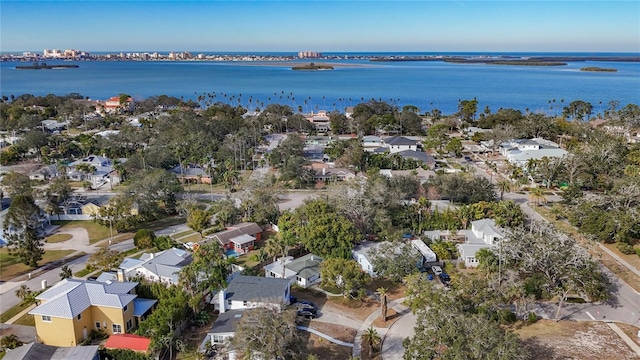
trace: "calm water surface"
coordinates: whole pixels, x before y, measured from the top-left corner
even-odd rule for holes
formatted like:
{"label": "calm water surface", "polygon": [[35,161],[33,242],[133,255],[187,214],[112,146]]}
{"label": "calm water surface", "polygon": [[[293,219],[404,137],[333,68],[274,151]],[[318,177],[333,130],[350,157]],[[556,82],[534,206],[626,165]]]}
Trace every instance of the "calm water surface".
{"label": "calm water surface", "polygon": [[[228,101],[233,96],[233,103],[253,107],[261,103],[277,102],[290,105],[297,110],[300,105],[304,111],[320,109],[340,109],[371,98],[396,101],[400,106],[409,104],[417,106],[423,111],[437,108],[446,113],[456,112],[458,100],[478,98],[480,111],[487,105],[494,111],[501,107],[550,112],[549,101],[555,99],[558,107],[562,98],[565,105],[577,99],[592,102],[596,113],[606,109],[609,100],[618,100],[623,105],[630,103],[640,104],[640,63],[614,62],[571,62],[566,66],[553,67],[507,66],[479,64],[455,64],[440,62],[371,62],[364,60],[322,60],[336,64],[335,69],[330,71],[292,71],[291,63],[215,62],[106,61],[60,62],[66,64],[78,64],[80,68],[53,70],[15,70],[16,62],[0,62],[0,93],[7,96],[28,93],[36,95],[78,93],[96,99],[105,99],[121,93],[127,93],[137,98],[163,94],[195,100],[199,94],[216,93],[215,101]],[[617,73],[582,72],[578,69],[587,66],[617,68]]]}

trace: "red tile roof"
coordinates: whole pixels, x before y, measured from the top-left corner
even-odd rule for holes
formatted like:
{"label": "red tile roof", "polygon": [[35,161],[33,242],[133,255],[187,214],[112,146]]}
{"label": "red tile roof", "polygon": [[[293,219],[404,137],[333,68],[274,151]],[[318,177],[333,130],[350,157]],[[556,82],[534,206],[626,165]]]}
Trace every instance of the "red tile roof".
{"label": "red tile roof", "polygon": [[151,340],[145,337],[133,334],[112,334],[108,339],[104,346],[110,349],[126,349],[141,352],[148,352]]}

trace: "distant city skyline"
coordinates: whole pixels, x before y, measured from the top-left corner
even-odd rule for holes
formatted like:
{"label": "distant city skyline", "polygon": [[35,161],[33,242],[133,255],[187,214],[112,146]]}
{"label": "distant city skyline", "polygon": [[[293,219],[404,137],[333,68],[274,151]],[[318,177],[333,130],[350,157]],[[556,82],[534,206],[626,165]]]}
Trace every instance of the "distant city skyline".
{"label": "distant city skyline", "polygon": [[87,1],[24,1],[0,0],[0,52],[39,51],[46,49],[75,49],[93,52],[118,51],[294,52],[303,51],[332,52],[475,52],[640,52],[640,1],[343,1],[144,1],[122,2]]}

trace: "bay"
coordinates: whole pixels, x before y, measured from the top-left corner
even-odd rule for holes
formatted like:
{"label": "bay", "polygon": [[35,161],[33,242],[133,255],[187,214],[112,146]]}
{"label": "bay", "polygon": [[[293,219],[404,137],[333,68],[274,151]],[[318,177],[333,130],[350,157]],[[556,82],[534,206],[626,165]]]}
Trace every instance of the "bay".
{"label": "bay", "polygon": [[[55,70],[15,70],[16,62],[0,62],[0,94],[8,96],[28,93],[35,95],[79,93],[90,98],[103,100],[121,93],[126,93],[138,99],[162,94],[196,100],[199,95],[215,93],[215,100],[253,108],[273,102],[290,105],[297,111],[301,107],[304,112],[319,110],[340,110],[368,99],[395,101],[399,106],[416,105],[422,112],[437,108],[446,113],[456,112],[459,100],[478,98],[480,112],[488,105],[493,112],[501,107],[549,113],[561,112],[560,107],[576,99],[593,103],[594,113],[603,112],[610,100],[618,100],[622,107],[628,103],[640,104],[640,63],[628,62],[602,62],[598,61],[570,62],[565,66],[511,66],[476,64],[455,64],[436,61],[386,62],[372,62],[365,60],[340,59],[314,61],[335,64],[334,70],[318,71],[292,71],[291,66],[295,63],[307,63],[315,60],[299,60],[288,62],[255,62],[163,61],[80,61],[66,62],[48,61],[47,63],[79,64],[79,68]],[[581,72],[580,68],[589,66],[616,68],[618,72]]]}

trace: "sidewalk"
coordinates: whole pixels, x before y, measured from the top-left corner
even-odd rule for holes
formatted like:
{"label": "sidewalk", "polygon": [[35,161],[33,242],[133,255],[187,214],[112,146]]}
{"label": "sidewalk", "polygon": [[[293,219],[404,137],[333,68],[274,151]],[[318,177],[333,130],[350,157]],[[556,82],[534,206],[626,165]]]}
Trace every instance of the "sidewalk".
{"label": "sidewalk", "polygon": [[607,325],[622,338],[629,347],[634,351],[635,351],[638,356],[640,356],[640,346],[635,342],[623,331],[614,323],[612,322],[607,322]]}

